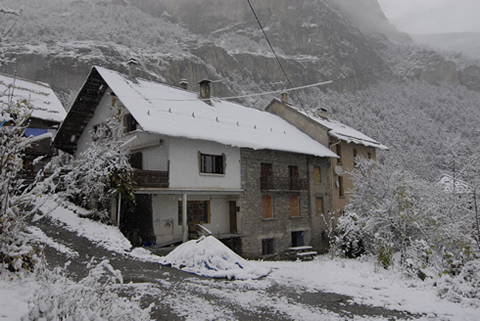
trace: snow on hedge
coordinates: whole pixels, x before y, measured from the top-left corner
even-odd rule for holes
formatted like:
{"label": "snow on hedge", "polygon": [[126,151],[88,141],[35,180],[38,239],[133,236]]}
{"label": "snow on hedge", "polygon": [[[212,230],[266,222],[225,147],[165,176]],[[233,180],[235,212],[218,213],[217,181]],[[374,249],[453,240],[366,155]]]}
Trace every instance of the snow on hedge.
{"label": "snow on hedge", "polygon": [[245,260],[235,253],[213,236],[207,236],[196,240],[192,240],[181,245],[165,257],[163,264],[170,265],[178,269],[201,276],[218,278],[239,279],[256,279],[268,275],[271,270],[265,267],[261,267]]}

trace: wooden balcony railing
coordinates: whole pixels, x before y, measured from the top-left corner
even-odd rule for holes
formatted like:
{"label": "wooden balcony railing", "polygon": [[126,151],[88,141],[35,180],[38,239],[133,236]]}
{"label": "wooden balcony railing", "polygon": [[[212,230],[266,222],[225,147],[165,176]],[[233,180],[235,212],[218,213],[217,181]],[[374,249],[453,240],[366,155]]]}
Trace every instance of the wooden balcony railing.
{"label": "wooden balcony railing", "polygon": [[134,172],[134,177],[135,187],[140,188],[169,188],[169,171],[165,171],[139,170],[137,168]]}
{"label": "wooden balcony railing", "polygon": [[307,180],[305,179],[297,179],[278,177],[274,177],[268,176],[270,177],[260,177],[260,184],[261,190],[288,190],[295,191],[306,190],[308,189]]}

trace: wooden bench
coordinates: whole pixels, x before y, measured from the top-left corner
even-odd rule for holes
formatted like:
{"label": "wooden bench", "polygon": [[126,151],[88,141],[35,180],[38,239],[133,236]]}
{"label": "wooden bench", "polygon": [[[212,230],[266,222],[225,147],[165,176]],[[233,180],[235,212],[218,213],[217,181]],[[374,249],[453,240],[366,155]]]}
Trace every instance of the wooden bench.
{"label": "wooden bench", "polygon": [[317,251],[312,251],[312,246],[298,246],[296,247],[292,247],[288,248],[287,254],[289,258],[294,259],[298,259],[299,257],[302,261],[305,260],[313,260],[313,258],[317,255]]}

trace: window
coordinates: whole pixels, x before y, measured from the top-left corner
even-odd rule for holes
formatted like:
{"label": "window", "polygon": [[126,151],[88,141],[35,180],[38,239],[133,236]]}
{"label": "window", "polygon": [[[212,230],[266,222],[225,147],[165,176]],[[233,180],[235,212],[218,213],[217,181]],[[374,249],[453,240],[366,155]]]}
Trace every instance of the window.
{"label": "window", "polygon": [[264,190],[273,189],[272,169],[272,164],[270,163],[261,163],[261,189]]}
{"label": "window", "polygon": [[372,155],[369,151],[367,154],[367,158],[370,159],[372,159]]}
{"label": "window", "polygon": [[336,154],[337,154],[339,158],[338,157],[337,162],[338,164],[342,164],[343,163],[342,160],[342,151],[341,146],[342,145],[338,144],[336,146]]}
{"label": "window", "polygon": [[200,154],[200,173],[219,174],[224,174],[224,155],[218,155]]}
{"label": "window", "polygon": [[292,247],[303,246],[305,245],[304,240],[304,231],[294,231],[296,232],[291,232],[291,235]]}
{"label": "window", "polygon": [[265,255],[274,254],[274,239],[272,238],[268,238],[266,239],[262,239],[262,255]]}
{"label": "window", "polygon": [[339,196],[342,197],[346,196],[344,194],[344,185],[343,176],[339,176],[338,179]]}
{"label": "window", "polygon": [[321,174],[320,167],[316,166],[314,168],[314,182],[315,184],[319,184],[321,181]]}
{"label": "window", "polygon": [[137,169],[143,169],[143,161],[142,152],[138,152],[130,155],[129,161],[132,168]]}
{"label": "window", "polygon": [[289,166],[289,174],[290,186],[290,190],[299,190],[300,188],[300,184],[298,172],[298,167],[296,166]]}
{"label": "window", "polygon": [[262,195],[262,217],[265,218],[273,218],[273,200],[271,195]]}
{"label": "window", "polygon": [[357,164],[357,153],[358,155],[357,149],[353,149],[353,155],[354,165],[356,168]]}
{"label": "window", "polygon": [[319,216],[320,215],[324,213],[323,204],[323,197],[316,197],[316,212]]}
{"label": "window", "polygon": [[290,215],[294,217],[296,217],[300,215],[300,207],[299,196],[297,195],[293,195],[291,196],[290,197]]}
{"label": "window", "polygon": [[131,114],[125,114],[123,118],[124,133],[129,133],[127,132],[135,131],[137,128],[138,123],[137,122],[133,117]]}
{"label": "window", "polygon": [[[206,224],[210,223],[210,201],[187,201],[187,220],[188,224]],[[178,219],[179,225],[182,225],[182,201],[178,201]]]}

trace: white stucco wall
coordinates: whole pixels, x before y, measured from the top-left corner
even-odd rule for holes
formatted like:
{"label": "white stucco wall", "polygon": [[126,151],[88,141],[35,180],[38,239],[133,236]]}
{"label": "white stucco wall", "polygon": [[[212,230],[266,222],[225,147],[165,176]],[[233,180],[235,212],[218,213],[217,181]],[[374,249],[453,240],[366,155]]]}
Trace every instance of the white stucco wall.
{"label": "white stucco wall", "polygon": [[[197,189],[201,188],[208,189],[241,189],[240,159],[240,149],[212,142],[171,137],[169,145],[170,175],[170,188],[192,188]],[[225,154],[225,174],[206,174],[200,173],[199,162],[199,152],[204,154],[219,155]]]}
{"label": "white stucco wall", "polygon": [[[153,226],[157,244],[168,242],[176,239],[178,240],[182,238],[182,225],[178,225],[178,202],[182,200],[182,196],[178,195],[161,195],[157,194],[152,197],[153,217]],[[187,201],[210,201],[210,223],[202,225],[211,231],[214,235],[230,233],[229,210],[229,201],[228,197],[199,195],[190,195]]]}

